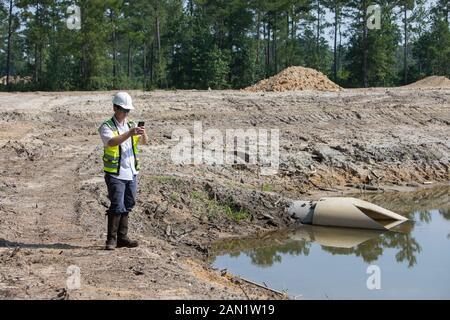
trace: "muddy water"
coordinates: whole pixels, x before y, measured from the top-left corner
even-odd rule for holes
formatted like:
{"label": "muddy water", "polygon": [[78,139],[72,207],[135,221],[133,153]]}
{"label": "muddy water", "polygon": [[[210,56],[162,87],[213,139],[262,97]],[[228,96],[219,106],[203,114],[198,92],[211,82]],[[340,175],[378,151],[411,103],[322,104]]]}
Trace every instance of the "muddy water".
{"label": "muddy water", "polygon": [[412,220],[388,232],[312,226],[305,226],[268,234],[258,237],[220,242],[214,245],[215,255],[212,262],[214,266],[253,281],[287,293],[291,298],[308,299],[450,299],[450,187],[441,187],[413,193],[379,194],[359,197],[385,207],[406,216]]}

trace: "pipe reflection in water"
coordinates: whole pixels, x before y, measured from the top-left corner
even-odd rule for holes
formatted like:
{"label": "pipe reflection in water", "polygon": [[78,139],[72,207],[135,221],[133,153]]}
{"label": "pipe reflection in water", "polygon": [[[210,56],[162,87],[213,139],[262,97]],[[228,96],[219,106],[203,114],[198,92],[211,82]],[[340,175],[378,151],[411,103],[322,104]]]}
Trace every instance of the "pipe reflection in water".
{"label": "pipe reflection in water", "polygon": [[371,239],[380,236],[383,232],[375,230],[351,229],[332,227],[315,226],[311,225],[305,225],[293,231],[289,236],[292,241],[303,241],[314,242],[327,247],[344,248],[348,249],[354,247]]}

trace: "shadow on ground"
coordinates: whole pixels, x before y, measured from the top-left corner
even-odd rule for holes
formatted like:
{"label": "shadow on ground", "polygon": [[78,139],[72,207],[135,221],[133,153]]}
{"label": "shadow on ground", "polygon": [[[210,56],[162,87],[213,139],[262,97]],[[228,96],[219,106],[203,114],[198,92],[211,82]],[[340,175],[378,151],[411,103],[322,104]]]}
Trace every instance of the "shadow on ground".
{"label": "shadow on ground", "polygon": [[13,242],[0,238],[0,248],[17,248],[17,247],[21,248],[32,249],[80,249],[84,247],[70,245],[68,244],[61,243],[47,244],[41,244]]}

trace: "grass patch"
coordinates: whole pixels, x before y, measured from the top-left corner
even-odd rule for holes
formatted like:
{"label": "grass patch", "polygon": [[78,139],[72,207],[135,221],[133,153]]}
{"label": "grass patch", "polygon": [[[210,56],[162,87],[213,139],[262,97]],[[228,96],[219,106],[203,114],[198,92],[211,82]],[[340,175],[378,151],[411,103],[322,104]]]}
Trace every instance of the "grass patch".
{"label": "grass patch", "polygon": [[272,192],[274,190],[274,186],[271,184],[263,184],[262,187],[262,191],[267,192]]}
{"label": "grass patch", "polygon": [[235,221],[237,221],[246,220],[250,218],[250,214],[245,210],[243,209],[236,210],[234,206],[230,204],[222,204],[215,200],[208,200],[207,203],[207,212],[208,216],[217,216],[221,214],[225,214],[229,217]]}
{"label": "grass patch", "polygon": [[193,199],[198,200],[204,200],[205,198],[205,197],[204,193],[203,193],[199,191],[193,191],[190,193],[190,197]]}
{"label": "grass patch", "polygon": [[201,191],[195,190],[190,192],[190,196],[192,200],[197,200],[196,209],[195,211],[199,211],[202,212],[202,215],[206,215],[208,218],[219,217],[225,215],[232,219],[236,221],[246,220],[250,218],[250,214],[246,210],[242,209],[237,210],[236,207],[230,201],[226,203],[222,203],[214,199],[209,199],[207,195]]}
{"label": "grass patch", "polygon": [[180,194],[176,192],[172,192],[170,196],[170,199],[174,202],[178,202],[180,199]]}
{"label": "grass patch", "polygon": [[170,176],[152,176],[152,180],[153,180],[160,183],[171,183],[178,182],[178,179],[176,177]]}

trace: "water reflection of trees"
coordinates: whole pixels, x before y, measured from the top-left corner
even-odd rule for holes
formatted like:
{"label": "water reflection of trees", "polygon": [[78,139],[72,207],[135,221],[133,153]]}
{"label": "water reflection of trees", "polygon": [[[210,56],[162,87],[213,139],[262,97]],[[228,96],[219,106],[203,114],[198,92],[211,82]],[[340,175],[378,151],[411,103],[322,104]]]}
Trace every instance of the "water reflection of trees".
{"label": "water reflection of trees", "polygon": [[443,209],[439,209],[439,212],[442,216],[443,217],[447,220],[450,220],[450,208],[447,208]]}
{"label": "water reflection of trees", "polygon": [[[263,237],[236,239],[229,241],[223,241],[213,246],[213,255],[226,254],[233,256],[244,254],[251,258],[252,263],[262,267],[271,267],[274,263],[281,262],[283,254],[309,256],[312,241],[291,240],[289,230],[270,233]],[[422,250],[421,246],[411,234],[414,228],[414,223],[405,223],[399,227],[400,232],[385,232],[375,238],[371,239],[352,248],[341,248],[322,245],[322,250],[335,255],[354,255],[362,258],[364,262],[371,263],[376,262],[386,249],[396,249],[395,258],[398,263],[406,262],[409,268],[417,265],[417,256]],[[449,199],[450,187],[441,187],[437,189],[426,189],[417,192],[367,195],[363,195],[361,198],[400,213],[410,218],[414,218],[424,223],[430,223],[432,218],[429,210],[437,209],[444,219],[450,220],[450,204]]]}
{"label": "water reflection of trees", "polygon": [[[282,262],[282,255],[291,255],[295,256],[300,255],[308,256],[313,242],[305,240],[293,240],[290,236],[293,231],[285,231],[272,233],[263,238],[257,238],[235,239],[227,241],[223,241],[213,246],[213,255],[229,254],[230,256],[235,257],[244,254],[250,258],[252,263],[262,267],[269,267],[276,263]],[[395,232],[388,232],[380,234],[378,237],[371,239],[352,248],[340,248],[321,245],[323,251],[336,255],[354,255],[362,258],[364,262],[371,263],[377,261],[385,249],[398,249],[395,257],[398,262],[406,262],[409,267],[413,267],[417,262],[416,256],[422,249],[415,239],[409,233],[413,228],[412,223],[407,233]]]}
{"label": "water reflection of trees", "polygon": [[354,255],[362,258],[365,263],[372,263],[378,260],[379,257],[383,254],[383,250],[388,249],[399,249],[395,256],[397,262],[407,262],[408,267],[412,267],[417,263],[417,259],[416,255],[420,253],[422,249],[418,242],[409,233],[407,234],[396,232],[387,232],[382,234],[377,239],[372,239],[353,248],[348,249],[340,248],[326,247],[322,246],[322,249],[333,254],[346,255]]}
{"label": "water reflection of trees", "polygon": [[[450,208],[445,208],[447,209],[440,209],[439,211],[442,216],[443,217],[447,220],[450,220]],[[447,236],[448,239],[450,239],[450,232]]]}
{"label": "water reflection of trees", "polygon": [[306,241],[292,241],[289,237],[291,230],[286,230],[267,233],[262,237],[251,237],[236,239],[232,239],[224,241],[218,242],[212,245],[211,250],[212,256],[215,256],[223,254],[228,254],[232,257],[237,257],[242,254],[245,254],[250,257],[253,263],[262,267],[269,267],[278,262],[281,262],[283,254],[298,255],[302,255],[309,256],[311,243]]}
{"label": "water reflection of trees", "polygon": [[417,213],[418,217],[418,220],[425,223],[430,223],[432,218],[431,217],[431,212],[429,211],[418,211]]}
{"label": "water reflection of trees", "polygon": [[310,252],[311,243],[306,241],[292,241],[282,245],[272,246],[260,248],[253,250],[243,251],[251,259],[252,263],[262,267],[268,267],[272,266],[276,262],[281,262],[282,257],[281,254],[287,254],[295,256],[301,255],[308,256]]}

